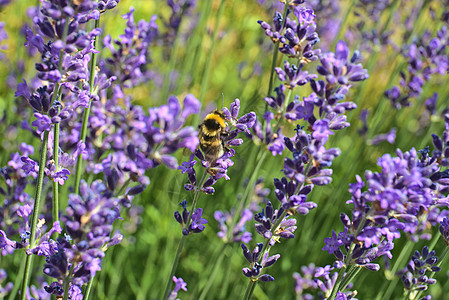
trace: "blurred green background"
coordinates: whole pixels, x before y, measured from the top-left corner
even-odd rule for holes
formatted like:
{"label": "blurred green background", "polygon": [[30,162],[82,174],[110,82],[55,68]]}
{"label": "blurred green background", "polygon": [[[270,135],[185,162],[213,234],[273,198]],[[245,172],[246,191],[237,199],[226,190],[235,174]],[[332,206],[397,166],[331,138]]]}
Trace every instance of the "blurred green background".
{"label": "blurred green background", "polygon": [[[254,292],[255,299],[295,299],[292,272],[300,272],[300,267],[312,262],[319,266],[333,263],[333,257],[320,250],[324,245],[323,239],[342,228],[339,218],[340,212],[349,212],[351,208],[344,203],[349,199],[348,184],[355,181],[355,174],[363,175],[365,170],[379,171],[376,159],[385,153],[393,153],[397,147],[405,151],[413,147],[420,149],[431,144],[430,133],[442,134],[444,123],[439,114],[426,118],[423,114],[425,100],[438,91],[437,113],[448,107],[449,85],[448,77],[436,76],[424,86],[422,96],[409,107],[395,110],[383,95],[384,90],[399,82],[398,72],[406,67],[405,60],[398,52],[406,42],[428,30],[434,34],[444,23],[432,18],[430,8],[437,13],[444,8],[444,1],[385,1],[389,5],[381,14],[378,22],[369,19],[359,1],[336,1],[342,9],[331,16],[342,21],[338,36],[322,41],[323,45],[334,45],[339,38],[346,40],[351,51],[371,43],[357,34],[356,25],[363,18],[366,28],[394,31],[392,38],[396,46],[371,45],[370,50],[362,51],[364,66],[368,68],[370,77],[366,82],[353,86],[347,99],[358,103],[358,109],[347,114],[351,126],[331,137],[329,147],[339,147],[343,153],[333,163],[333,181],[329,186],[315,188],[309,199],[319,204],[308,216],[296,216],[298,223],[295,239],[284,241],[272,248],[271,254],[280,253],[281,259],[267,271],[277,279],[273,282],[259,284]],[[221,105],[223,94],[225,107],[238,97],[242,102],[241,114],[253,110],[260,116],[264,111],[269,78],[273,45],[258,25],[257,20],[271,21],[277,1],[205,1],[198,2],[193,14],[183,19],[176,47],[153,46],[150,68],[160,74],[160,82],[152,82],[126,91],[135,103],[147,108],[165,103],[169,93],[181,97],[190,92],[202,101],[204,113]],[[192,195],[182,189],[187,177],[178,171],[161,166],[148,172],[152,183],[141,196],[135,198],[133,204],[144,210],[140,216],[135,216],[132,211],[115,225],[125,236],[123,242],[107,251],[102,270],[96,277],[92,299],[159,299],[163,291],[181,234],[179,224],[173,219],[173,212],[181,208],[177,205],[185,198],[191,202]],[[235,165],[229,170],[230,181],[218,181],[215,195],[200,197],[199,206],[204,208],[204,216],[209,222],[204,233],[188,236],[176,276],[181,277],[187,282],[188,292],[180,291],[180,299],[197,299],[209,276],[215,255],[223,246],[217,235],[218,227],[213,215],[216,210],[231,210],[244,190],[244,182],[252,173],[257,160],[258,147],[246,138],[244,144],[236,150]],[[31,23],[26,14],[27,7],[36,1],[12,1],[0,14],[0,20],[5,21],[10,40],[5,41],[7,59],[0,62],[0,111],[5,111],[4,121],[1,125],[2,166],[6,164],[12,151],[16,151],[21,141],[36,145],[38,141],[27,132],[10,130],[10,124],[17,124],[14,91],[8,84],[8,76],[17,71],[17,62],[26,57],[23,36],[19,33],[24,22]],[[226,255],[205,299],[238,299],[243,295],[247,282],[240,269],[247,265],[238,244],[226,248]],[[134,20],[149,19],[156,14],[160,31],[165,32],[164,23],[171,13],[164,1],[141,1],[121,0],[117,8],[106,14],[101,23],[105,33],[117,38],[125,27],[125,21],[120,16],[128,11],[131,5],[135,8]],[[385,280],[384,271],[372,272],[363,270],[354,284],[360,299],[373,299]],[[259,171],[265,186],[273,190],[273,177],[281,177],[284,157],[270,157]],[[435,299],[446,299],[449,292],[448,269],[444,268],[437,276],[438,282],[430,290]],[[388,132],[392,128],[397,128],[397,138],[393,145],[384,142],[376,146],[370,145],[369,140],[375,135]],[[22,256],[0,257],[2,267],[8,266],[9,277],[13,282]],[[23,73],[16,74],[16,82],[33,77],[36,58],[26,60]],[[407,31],[404,24],[411,11],[421,6],[410,37],[403,38]],[[360,135],[358,131],[362,125],[359,117],[363,108],[369,110],[367,135]],[[179,75],[167,92],[162,82],[175,70]],[[403,237],[395,243],[393,264],[407,238]],[[254,233],[251,247],[262,240],[254,232],[253,223],[248,223],[248,229]],[[295,91],[300,98],[309,95],[311,89],[304,87]],[[402,283],[399,283],[390,299],[402,297]],[[329,15],[321,16],[317,10],[317,23],[324,26]],[[196,116],[187,121],[195,126],[202,120]],[[36,274],[42,271],[42,260],[36,265]],[[317,62],[309,64],[308,68],[312,73],[317,66]],[[109,50],[101,50],[100,57],[108,56]],[[278,205],[272,190],[269,199]],[[414,249],[420,250],[425,243],[419,242]],[[187,157],[178,152],[179,162]],[[444,246],[437,243],[437,255]],[[284,58],[279,58],[278,65],[282,64]],[[315,1],[327,5],[325,1]]]}

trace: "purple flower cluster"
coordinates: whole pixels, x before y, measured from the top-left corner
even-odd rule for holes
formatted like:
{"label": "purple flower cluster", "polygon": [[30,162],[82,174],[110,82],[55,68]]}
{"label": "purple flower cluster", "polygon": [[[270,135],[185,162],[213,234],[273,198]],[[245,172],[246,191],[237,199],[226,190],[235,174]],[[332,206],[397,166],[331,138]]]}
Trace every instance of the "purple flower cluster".
{"label": "purple flower cluster", "polygon": [[187,201],[183,200],[180,204],[183,208],[182,213],[175,211],[174,216],[177,222],[181,224],[182,228],[182,233],[185,237],[191,233],[198,233],[203,232],[205,228],[204,224],[206,224],[209,222],[207,220],[202,218],[203,208],[198,208],[192,213],[187,210]]}
{"label": "purple flower cluster", "polygon": [[[324,267],[317,267],[312,263],[307,266],[301,266],[301,273],[296,272],[292,274],[295,281],[295,289],[296,299],[312,300],[313,299],[325,299],[329,298],[334,285],[338,276],[337,267],[333,267],[328,265]],[[346,291],[344,294],[339,290],[335,299],[343,300],[351,299],[356,300],[355,296],[357,292]],[[352,289],[352,284],[348,284],[347,289],[348,290]]]}
{"label": "purple flower cluster", "polygon": [[[200,150],[193,150],[195,155],[191,155],[188,161],[183,162],[178,168],[183,173],[187,172],[189,181],[185,186],[185,190],[199,190],[207,194],[213,194],[215,190],[212,186],[221,178],[230,179],[227,173],[228,168],[232,166],[234,163],[231,159],[235,154],[235,150],[230,147],[239,146],[243,143],[243,139],[237,138],[238,134],[242,132],[249,133],[249,129],[253,127],[256,120],[256,116],[254,112],[248,113],[240,117],[238,117],[240,109],[240,99],[236,99],[230,106],[230,109],[225,107],[223,111],[227,124],[226,130],[228,134],[220,136],[225,153],[214,162],[210,162],[206,160],[203,154]],[[201,162],[201,166],[205,168],[210,175],[202,184],[202,186],[198,186],[198,183],[194,167],[197,162],[194,158],[197,157]]]}
{"label": "purple flower cluster", "polygon": [[425,32],[422,36],[403,48],[402,54],[407,60],[407,72],[401,72],[401,76],[399,86],[397,84],[385,92],[385,96],[390,100],[393,106],[398,109],[404,106],[411,106],[410,100],[419,98],[423,91],[424,84],[430,80],[435,74],[446,75],[449,65],[449,57],[448,53],[449,37],[447,27],[443,27],[437,32],[435,37],[431,36],[430,32]]}
{"label": "purple flower cluster", "polygon": [[369,142],[374,145],[376,145],[382,142],[382,141],[386,141],[391,144],[394,144],[396,137],[396,128],[394,128],[389,131],[389,132],[384,134],[380,134],[372,138]]}
{"label": "purple flower cluster", "polygon": [[262,274],[262,270],[272,265],[279,259],[280,255],[278,254],[271,256],[267,256],[270,254],[267,252],[265,252],[260,263],[258,261],[261,256],[263,247],[263,243],[258,243],[252,253],[247,247],[246,245],[242,243],[241,246],[243,250],[243,254],[247,261],[250,263],[250,267],[243,268],[243,274],[254,282],[259,280],[263,282],[267,282],[274,281],[274,277],[268,274]]}
{"label": "purple flower cluster", "polygon": [[112,37],[108,35],[103,38],[103,45],[111,51],[111,56],[100,62],[100,72],[106,75],[106,77],[117,77],[116,85],[114,85],[114,95],[120,98],[121,91],[121,87],[130,88],[146,82],[154,77],[154,73],[147,69],[147,65],[152,62],[149,49],[153,42],[158,36],[158,27],[156,23],[156,15],[152,16],[149,22],[141,19],[137,24],[134,20],[134,9],[132,6],[129,12],[122,17],[127,21],[124,33],[112,42]]}
{"label": "purple flower cluster", "polygon": [[401,279],[407,291],[415,291],[415,292],[427,290],[428,286],[436,283],[436,279],[430,278],[426,275],[427,271],[432,272],[438,272],[442,269],[436,265],[438,261],[438,257],[435,256],[435,250],[429,251],[429,247],[424,246],[421,253],[419,251],[415,251],[405,269],[400,272],[402,274]]}
{"label": "purple flower cluster", "polygon": [[[277,111],[276,115],[270,112],[265,112],[264,117],[266,125],[264,131],[262,123],[258,121],[254,127],[255,137],[268,146],[268,150],[272,151],[273,155],[281,154],[286,147],[291,151],[299,153],[302,149],[290,150],[294,148],[292,142],[286,139],[281,132],[280,121],[284,118],[289,122],[303,120],[308,122],[314,131],[312,139],[307,138],[307,134],[299,127],[296,131],[302,135],[302,147],[310,145],[309,152],[313,157],[317,151],[326,151],[322,146],[326,143],[328,135],[333,134],[332,130],[340,130],[350,125],[346,120],[345,113],[358,107],[354,102],[344,100],[352,82],[362,81],[368,78],[367,70],[358,62],[360,56],[357,50],[349,60],[349,50],[345,42],[338,41],[335,53],[329,52],[319,56],[321,65],[316,68],[320,75],[325,76],[325,80],[320,79],[316,80],[317,76],[303,73],[302,77],[307,76],[306,82],[310,82],[313,93],[301,101],[296,97],[292,102],[285,94],[286,87],[292,86],[292,80],[296,80],[295,74],[300,72],[294,65],[284,64],[285,70],[278,69],[277,74],[281,74],[280,79],[288,81],[286,85],[282,84],[275,89],[276,95],[264,98],[268,105]],[[272,130],[272,120],[277,120],[277,126]]]}
{"label": "purple flower cluster", "polygon": [[[449,118],[446,118],[446,130],[441,138],[433,133],[433,140],[435,149],[430,157],[428,148],[417,152],[414,148],[407,152],[396,150],[397,158],[386,154],[379,158],[378,164],[383,170],[377,174],[370,171],[365,172],[366,182],[362,181],[361,177],[357,175],[357,182],[350,185],[351,199],[347,203],[355,206],[351,213],[352,218],[344,213],[339,216],[345,228],[337,235],[334,231],[331,238],[325,238],[325,246],[323,250],[335,255],[337,261],[355,265],[376,271],[381,267],[373,261],[378,257],[385,256],[392,258],[391,251],[394,246],[394,240],[399,238],[402,232],[415,242],[421,239],[430,239],[428,228],[442,224],[449,213],[449,201],[446,195],[449,188],[447,172],[440,169],[449,165],[447,143],[449,139]],[[444,225],[441,225],[442,231],[444,236]],[[367,185],[366,191],[361,190]]]}
{"label": "purple flower cluster", "polygon": [[[296,7],[294,11],[300,24],[289,28],[290,20],[286,22],[286,37],[280,37],[282,18],[278,12],[275,18],[275,32],[266,23],[260,22],[266,33],[274,42],[290,37],[290,44],[282,44],[281,52],[298,58],[298,66],[285,62],[283,69],[276,68],[279,80],[284,83],[274,89],[276,95],[264,98],[268,105],[276,110],[276,115],[270,112],[264,114],[265,124],[258,122],[254,128],[255,135],[261,142],[266,144],[273,155],[280,154],[286,149],[292,154],[284,159],[283,178],[274,180],[276,198],[280,201],[280,208],[276,211],[270,201],[262,212],[255,215],[256,231],[265,238],[268,245],[272,246],[282,238],[293,238],[297,220],[291,217],[296,213],[305,215],[317,206],[315,202],[307,201],[307,197],[316,185],[328,185],[332,180],[332,162],[340,153],[339,149],[326,149],[325,145],[333,132],[350,126],[346,119],[345,113],[357,107],[355,103],[343,101],[352,83],[368,79],[367,70],[359,63],[360,55],[357,50],[351,57],[346,43],[342,41],[337,42],[335,53],[331,52],[321,54],[319,50],[312,50],[313,45],[319,40],[316,32],[313,10]],[[304,126],[296,125],[295,134],[292,138],[284,136],[281,132],[281,122],[284,118],[288,122],[303,120],[310,124],[305,130]],[[296,96],[292,102],[289,98],[294,87],[306,84],[310,83],[313,93],[301,101]],[[304,48],[293,46],[296,37],[289,36],[293,27],[299,36],[305,35],[310,42]],[[319,55],[321,65],[317,67],[317,75],[301,70],[309,61],[317,60]],[[374,255],[364,255],[364,264],[368,266]],[[305,49],[302,54],[290,52],[296,47],[295,51]],[[273,131],[271,120],[278,120]],[[250,275],[256,271],[249,269],[245,272]],[[318,79],[320,74],[325,79]],[[288,94],[284,93],[289,89]]]}
{"label": "purple flower cluster", "polygon": [[[268,202],[265,208],[262,212],[255,214],[254,218],[257,223],[255,225],[256,231],[265,238],[269,240],[271,246],[280,241],[280,238],[289,239],[294,237],[293,232],[297,229],[296,223],[296,219],[292,218],[289,219],[290,215],[288,213],[285,217],[284,212],[285,210],[283,206],[275,212],[271,203],[272,202]],[[278,227],[274,225],[278,223]],[[283,217],[283,220],[279,219]]]}
{"label": "purple flower cluster", "polygon": [[120,217],[120,200],[112,195],[112,194],[101,181],[94,181],[91,186],[82,181],[80,188],[80,195],[70,193],[68,206],[66,210],[67,214],[62,216],[62,220],[66,225],[67,234],[65,238],[58,238],[57,242],[51,240],[39,247],[38,254],[46,257],[44,268],[45,275],[58,279],[47,287],[46,291],[51,294],[60,295],[64,293],[64,284],[70,281],[69,296],[74,299],[81,294],[81,286],[87,283],[101,268],[100,263],[106,249],[120,242],[123,237],[119,234],[111,235],[113,228],[113,222]]}
{"label": "purple flower cluster", "polygon": [[167,5],[170,7],[171,11],[169,18],[165,21],[166,25],[167,31],[163,37],[166,44],[173,45],[175,39],[178,34],[182,20],[192,14],[192,12],[195,8],[198,0],[166,0]]}
{"label": "purple flower cluster", "polygon": [[445,217],[440,223],[439,230],[446,244],[449,245],[449,218],[447,217]]}
{"label": "purple flower cluster", "polygon": [[[244,209],[241,214],[241,218],[235,225],[232,229],[228,227],[231,226],[234,217],[235,212],[228,213],[230,212],[215,211],[214,216],[218,223],[219,231],[217,235],[226,243],[229,242],[238,242],[249,243],[252,238],[252,234],[246,230],[245,224],[252,219],[253,215],[250,209]],[[229,230],[232,230],[231,240],[228,240],[229,236]]]}
{"label": "purple flower cluster", "polygon": [[[37,135],[50,130],[54,124],[61,124],[65,126],[73,116],[78,116],[80,112],[76,112],[78,107],[87,108],[91,100],[99,99],[98,92],[110,86],[115,77],[97,77],[94,88],[87,83],[90,71],[88,67],[92,54],[97,52],[94,48],[94,39],[102,32],[98,27],[86,32],[84,24],[91,20],[97,20],[104,11],[111,9],[117,5],[117,1],[109,1],[85,1],[78,3],[71,3],[67,1],[43,1],[39,11],[35,9],[33,19],[34,24],[33,28],[26,28],[26,46],[37,50],[41,56],[41,61],[36,64],[37,76],[44,84],[31,91],[25,80],[17,85],[16,97],[22,96],[26,99],[35,112],[34,115],[36,119],[31,125],[37,127]],[[72,139],[69,147],[63,147],[67,150],[75,150],[72,155],[50,148],[50,154],[54,158],[47,163],[45,172],[52,180],[62,185],[71,173],[69,169],[80,154],[84,154],[84,144],[79,142],[80,133],[75,135],[71,131]],[[61,165],[56,166],[53,161],[57,155],[61,161]],[[28,158],[21,158],[27,161],[28,167],[33,167],[33,161]],[[80,126],[76,129],[79,133],[81,126]],[[53,141],[52,135],[49,142]]]}
{"label": "purple flower cluster", "polygon": [[275,43],[280,43],[279,51],[289,57],[297,58],[299,62],[304,63],[317,60],[320,50],[314,50],[314,45],[320,41],[316,31],[315,15],[312,9],[308,9],[301,6],[298,6],[293,9],[293,13],[297,20],[291,20],[288,16],[283,28],[283,16],[277,11],[273,19],[274,27],[263,21],[258,21],[267,36]]}
{"label": "purple flower cluster", "polygon": [[4,269],[0,269],[0,297],[6,297],[12,289],[14,285],[13,284],[12,282],[9,282],[5,284],[4,282],[7,276],[7,274],[5,270]]}
{"label": "purple flower cluster", "polygon": [[[104,173],[110,182],[115,183],[108,188],[119,190],[128,180],[133,181],[145,186],[149,184],[149,179],[145,174],[146,170],[157,167],[161,163],[171,168],[178,167],[177,159],[172,154],[181,148],[187,148],[194,152],[198,144],[197,131],[191,126],[185,126],[186,119],[192,114],[199,113],[200,103],[193,95],[188,94],[181,104],[177,98],[172,95],[168,100],[168,104],[150,108],[147,115],[140,106],[134,105],[128,97],[119,103],[119,99],[114,98],[103,101],[96,101],[92,103],[92,114],[89,120],[88,127],[89,132],[86,141],[86,147],[87,171],[95,174]],[[61,133],[61,144],[63,149],[70,149],[79,138],[79,130],[80,126],[79,119],[72,117],[65,125],[67,130]]]}
{"label": "purple flower cluster", "polygon": [[8,35],[4,28],[5,26],[5,22],[0,22],[0,60],[2,60],[6,57],[5,56],[2,52],[7,49],[7,46],[5,45],[1,45],[3,41],[7,40],[8,39]]}
{"label": "purple flower cluster", "polygon": [[0,208],[0,225],[1,229],[0,246],[3,255],[11,254],[18,245],[18,249],[27,241],[20,242],[16,246],[16,242],[9,240],[7,236],[11,237],[19,235],[25,236],[30,234],[29,222],[28,217],[32,210],[33,199],[25,190],[27,186],[30,182],[34,182],[36,167],[34,164],[29,165],[22,158],[34,154],[34,148],[24,143],[20,144],[20,152],[12,153],[11,158],[6,167],[0,169],[0,175],[4,183],[4,187],[0,187],[0,193],[4,199],[4,203]]}

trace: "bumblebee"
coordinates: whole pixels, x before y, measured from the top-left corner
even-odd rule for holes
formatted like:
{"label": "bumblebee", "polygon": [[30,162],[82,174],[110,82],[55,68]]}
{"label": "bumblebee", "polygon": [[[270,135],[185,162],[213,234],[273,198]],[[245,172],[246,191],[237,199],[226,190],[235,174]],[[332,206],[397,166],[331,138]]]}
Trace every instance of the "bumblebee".
{"label": "bumblebee", "polygon": [[210,162],[213,165],[217,159],[221,157],[224,153],[225,149],[221,136],[226,136],[228,133],[226,129],[227,125],[225,116],[222,111],[216,109],[207,115],[203,121],[199,126],[199,134],[198,136],[200,144],[200,148],[204,154],[206,160]]}

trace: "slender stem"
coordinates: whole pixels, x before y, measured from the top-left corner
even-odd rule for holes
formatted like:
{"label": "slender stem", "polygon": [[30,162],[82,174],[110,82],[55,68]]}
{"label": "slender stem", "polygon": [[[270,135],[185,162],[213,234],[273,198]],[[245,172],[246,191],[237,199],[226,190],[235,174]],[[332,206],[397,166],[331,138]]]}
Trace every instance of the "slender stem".
{"label": "slender stem", "polygon": [[[59,166],[59,144],[60,124],[58,123],[54,125],[53,151],[53,158],[55,166],[55,172],[58,172]],[[59,221],[59,183],[54,181],[53,182],[53,199],[52,212],[53,222]],[[58,106],[58,113],[60,108]]]}
{"label": "slender stem", "polygon": [[208,87],[210,68],[210,64],[216,41],[217,31],[218,33],[218,28],[222,14],[224,6],[224,0],[221,0],[216,19],[216,22],[214,30],[212,37],[212,41],[211,44],[206,60],[204,73],[202,79],[200,96],[199,97],[200,102],[202,103],[206,91]]}
{"label": "slender stem", "polygon": [[168,299],[169,292],[170,290],[172,277],[173,277],[176,271],[179,262],[181,251],[182,253],[183,246],[185,242],[187,236],[183,235],[182,235],[181,239],[178,245],[177,251],[175,257],[168,280],[164,293],[164,295],[162,299],[164,300]]}
{"label": "slender stem", "polygon": [[352,253],[356,245],[352,244],[350,249],[349,250],[345,260],[344,265],[340,270],[338,274],[338,276],[332,290],[331,294],[328,299],[332,300],[335,299],[337,293],[340,289],[341,283],[342,283],[342,279],[347,268],[352,258]]}
{"label": "slender stem", "polygon": [[257,281],[250,280],[250,281],[245,291],[245,293],[242,299],[244,300],[248,300],[252,294],[254,290],[256,282]]}
{"label": "slender stem", "polygon": [[[91,107],[92,99],[90,99],[89,102],[88,107],[84,110],[82,126],[80,140],[85,141],[87,134],[87,125]],[[90,79],[89,77],[90,92],[92,93],[94,89],[94,82],[96,71],[96,63],[97,53],[93,52],[92,55],[90,67]],[[77,161],[76,168],[75,183],[75,187],[74,192],[77,193],[79,192],[79,187],[81,178],[82,168],[82,155],[79,155]],[[100,25],[100,17],[95,22],[95,28],[98,28]],[[97,47],[98,35],[94,39],[94,50]]]}
{"label": "slender stem", "polygon": [[[351,244],[350,248],[347,253],[346,258],[345,258],[343,267],[339,270],[338,276],[332,289],[331,296],[327,299],[331,300],[335,299],[337,293],[340,289],[340,287],[342,283],[342,279],[348,267],[351,263],[352,258],[352,254],[354,250],[355,246],[355,244]],[[359,225],[354,234],[355,238],[357,236],[365,225],[366,217],[366,216],[371,214],[369,210],[366,215],[362,218],[362,220],[359,224]],[[342,287],[345,288],[345,286]]]}
{"label": "slender stem", "polygon": [[131,178],[128,178],[124,183],[117,194],[115,195],[117,196],[121,196],[124,192],[131,182]]}
{"label": "slender stem", "polygon": [[[164,300],[168,298],[169,293],[172,282],[172,278],[174,275],[176,271],[185,240],[187,236],[186,235],[182,235],[180,242],[179,242],[177,250],[168,280],[166,286],[162,300]],[[191,217],[196,207],[197,202],[199,198],[200,190],[204,183],[208,173],[205,171],[195,190],[194,198],[192,204],[187,220],[188,220],[183,229],[187,229],[190,226],[191,222]]]}
{"label": "slender stem", "polygon": [[86,289],[85,295],[86,293],[86,295],[84,299],[87,300],[89,299],[91,292],[94,281],[95,275],[94,276],[90,278],[88,285]]}
{"label": "slender stem", "polygon": [[[60,123],[56,123],[54,126],[53,151],[53,158],[55,166],[55,172],[59,172],[59,143]],[[52,210],[52,214],[53,222],[59,221],[59,183],[53,181],[53,189]],[[51,102],[53,105],[53,99],[54,95],[58,95],[57,98],[61,102],[62,94],[60,88],[60,84],[58,81],[55,85],[55,88],[51,96]],[[68,30],[68,25],[70,19],[66,18],[62,35],[61,40],[65,43]],[[59,57],[58,70],[62,75],[62,68],[64,57],[64,50],[60,50]],[[59,114],[60,108],[58,105],[57,109]]]}
{"label": "slender stem", "polygon": [[76,266],[72,264],[69,274],[69,275],[64,278],[64,282],[63,289],[64,291],[63,300],[68,300],[69,289],[70,281],[71,278],[73,274],[75,267]]}
{"label": "slender stem", "polygon": [[[35,199],[34,203],[33,212],[32,222],[30,226],[31,228],[31,232],[29,240],[29,249],[31,249],[35,246],[36,236],[36,229],[39,217],[42,192],[43,187],[44,173],[45,168],[47,159],[47,154],[48,140],[49,132],[45,130],[41,147],[41,155],[39,165],[39,171],[37,181]],[[26,260],[25,272],[24,272],[23,276],[22,293],[21,298],[22,300],[26,299],[26,289],[28,285],[32,266],[32,261],[33,255],[27,255]]]}
{"label": "slender stem", "polygon": [[408,290],[408,291],[405,297],[403,298],[406,299],[410,299],[412,291],[412,289]]}
{"label": "slender stem", "polygon": [[358,274],[362,269],[361,267],[354,265],[352,265],[351,268],[346,276],[343,278],[341,286],[341,291],[344,291],[351,282]]}

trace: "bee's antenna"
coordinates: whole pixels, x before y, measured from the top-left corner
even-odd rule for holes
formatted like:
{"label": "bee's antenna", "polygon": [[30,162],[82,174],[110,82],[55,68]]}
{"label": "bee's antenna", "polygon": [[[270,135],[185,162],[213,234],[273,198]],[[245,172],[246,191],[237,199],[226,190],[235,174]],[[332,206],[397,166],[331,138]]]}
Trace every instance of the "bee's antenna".
{"label": "bee's antenna", "polygon": [[221,109],[223,109],[224,105],[224,94],[222,91],[222,105]]}

